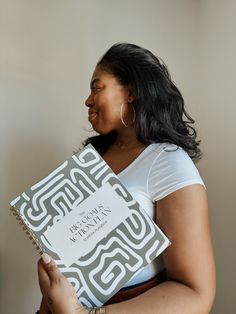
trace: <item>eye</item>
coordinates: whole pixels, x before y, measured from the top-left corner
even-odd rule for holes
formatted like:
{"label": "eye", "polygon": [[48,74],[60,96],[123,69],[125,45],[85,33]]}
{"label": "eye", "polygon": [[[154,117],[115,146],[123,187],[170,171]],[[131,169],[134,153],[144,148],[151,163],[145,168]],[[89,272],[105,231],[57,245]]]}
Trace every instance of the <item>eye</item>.
{"label": "eye", "polygon": [[101,90],[101,88],[97,86],[93,86],[92,88],[92,92],[95,94]]}

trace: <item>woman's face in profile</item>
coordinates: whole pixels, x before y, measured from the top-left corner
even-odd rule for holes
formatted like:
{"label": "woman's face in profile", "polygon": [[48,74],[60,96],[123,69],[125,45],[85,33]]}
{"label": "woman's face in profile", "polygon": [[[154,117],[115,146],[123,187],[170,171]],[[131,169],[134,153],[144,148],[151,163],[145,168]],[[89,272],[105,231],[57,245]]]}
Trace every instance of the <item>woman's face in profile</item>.
{"label": "woman's face in profile", "polygon": [[123,127],[120,116],[121,112],[121,105],[127,103],[129,94],[128,87],[121,85],[116,78],[116,77],[98,67],[94,71],[91,81],[90,87],[91,91],[85,103],[88,108],[88,119],[92,126],[95,131],[101,134],[106,134],[112,131],[117,131]]}

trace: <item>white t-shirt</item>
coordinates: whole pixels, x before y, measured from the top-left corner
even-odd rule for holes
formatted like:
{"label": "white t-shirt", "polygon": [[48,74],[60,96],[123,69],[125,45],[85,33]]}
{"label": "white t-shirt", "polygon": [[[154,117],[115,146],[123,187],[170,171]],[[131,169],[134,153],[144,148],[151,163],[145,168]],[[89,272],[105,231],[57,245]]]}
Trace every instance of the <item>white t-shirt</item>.
{"label": "white t-shirt", "polygon": [[[117,175],[135,199],[139,202],[141,206],[148,214],[151,218],[155,220],[155,202],[163,198],[169,194],[183,187],[194,184],[200,184],[204,186],[203,182],[196,167],[190,157],[183,149],[172,144],[160,143],[150,144],[127,168],[126,168]],[[159,256],[128,282],[125,287],[137,284],[143,282],[152,278],[164,268],[163,262],[161,256]]]}

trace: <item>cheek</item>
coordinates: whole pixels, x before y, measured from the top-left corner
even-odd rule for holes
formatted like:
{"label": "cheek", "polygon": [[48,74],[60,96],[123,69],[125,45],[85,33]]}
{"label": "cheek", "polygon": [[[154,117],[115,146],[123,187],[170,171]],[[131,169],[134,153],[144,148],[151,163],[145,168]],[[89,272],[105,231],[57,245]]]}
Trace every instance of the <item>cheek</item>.
{"label": "cheek", "polygon": [[120,108],[116,106],[114,106],[106,109],[101,116],[105,121],[103,121],[109,124],[114,124],[114,126],[118,124],[119,124],[120,120]]}
{"label": "cheek", "polygon": [[[101,119],[107,119],[111,121],[116,120],[120,118],[120,111],[121,105],[114,99],[108,98],[103,101],[100,102],[99,115]],[[108,122],[107,120],[106,122]]]}
{"label": "cheek", "polygon": [[103,108],[103,110],[99,111],[99,113],[97,119],[94,121],[93,126],[96,131],[101,134],[106,134],[119,128],[120,128],[121,121],[120,116],[120,112],[118,108],[116,107],[112,108]]}

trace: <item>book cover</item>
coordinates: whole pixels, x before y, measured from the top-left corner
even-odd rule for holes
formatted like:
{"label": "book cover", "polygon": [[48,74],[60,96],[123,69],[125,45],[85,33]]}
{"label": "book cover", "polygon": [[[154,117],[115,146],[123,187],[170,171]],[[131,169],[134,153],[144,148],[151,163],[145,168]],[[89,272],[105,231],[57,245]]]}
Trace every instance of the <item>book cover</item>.
{"label": "book cover", "polygon": [[118,291],[134,276],[162,252],[170,243],[167,238],[135,200],[92,145],[88,145],[63,163],[42,180],[34,185],[11,202],[11,208],[22,222],[26,230],[34,240],[40,250],[47,253],[53,257],[61,271],[73,285],[75,289],[80,302],[86,306],[101,306]]}

